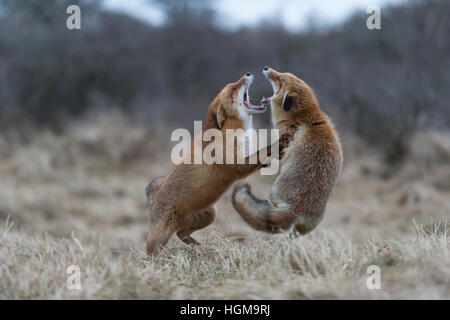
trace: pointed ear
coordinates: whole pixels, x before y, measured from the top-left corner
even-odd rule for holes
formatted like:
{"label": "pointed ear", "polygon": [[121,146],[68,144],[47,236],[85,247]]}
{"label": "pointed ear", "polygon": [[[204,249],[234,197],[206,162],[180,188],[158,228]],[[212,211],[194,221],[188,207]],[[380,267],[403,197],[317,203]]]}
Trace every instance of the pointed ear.
{"label": "pointed ear", "polygon": [[219,105],[213,115],[219,129],[222,129],[223,126],[226,118],[223,108],[221,105]]}
{"label": "pointed ear", "polygon": [[283,108],[286,112],[290,110],[294,104],[295,96],[287,92],[286,92],[283,98],[283,102],[282,103]]}

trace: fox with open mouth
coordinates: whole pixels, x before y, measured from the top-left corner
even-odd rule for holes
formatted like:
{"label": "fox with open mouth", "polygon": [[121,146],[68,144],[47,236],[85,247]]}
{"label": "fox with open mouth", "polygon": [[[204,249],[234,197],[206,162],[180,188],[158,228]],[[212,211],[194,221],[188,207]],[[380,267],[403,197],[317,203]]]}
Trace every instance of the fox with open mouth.
{"label": "fox with open mouth", "polygon": [[313,90],[302,80],[290,73],[280,73],[266,66],[262,72],[272,85],[274,95],[270,98],[263,99],[262,103],[271,105],[273,125],[278,129],[285,146],[281,152],[282,160],[281,171],[273,185],[270,200],[262,200],[254,197],[248,184],[235,187],[232,196],[233,206],[243,219],[256,230],[275,233],[287,230],[293,227],[301,234],[305,234],[313,230],[323,218],[328,198],[334,187],[341,173],[343,160],[341,146],[338,135],[330,119],[321,109]]}
{"label": "fox with open mouth", "polygon": [[[203,228],[214,222],[216,210],[214,204],[227,189],[237,180],[242,179],[261,167],[263,164],[259,161],[251,165],[247,158],[244,164],[220,164],[216,163],[208,164],[194,164],[182,163],[174,166],[167,176],[154,179],[148,186],[146,190],[150,205],[150,228],[146,247],[148,255],[156,255],[175,232],[182,241],[188,244],[199,244],[191,235],[195,231]],[[252,127],[252,115],[265,112],[266,106],[253,106],[249,100],[249,88],[253,80],[253,74],[247,73],[236,82],[226,85],[210,104],[202,134],[194,139],[201,139],[200,145],[204,148],[211,142],[203,141],[202,137],[207,129],[217,129],[226,137],[226,129],[239,129],[246,130]],[[270,155],[270,145],[266,150],[266,155]],[[191,156],[194,154],[193,150],[195,143],[192,143]],[[232,151],[236,156],[237,146]],[[223,153],[225,158],[227,151],[225,147]],[[226,140],[223,146],[227,145]]]}

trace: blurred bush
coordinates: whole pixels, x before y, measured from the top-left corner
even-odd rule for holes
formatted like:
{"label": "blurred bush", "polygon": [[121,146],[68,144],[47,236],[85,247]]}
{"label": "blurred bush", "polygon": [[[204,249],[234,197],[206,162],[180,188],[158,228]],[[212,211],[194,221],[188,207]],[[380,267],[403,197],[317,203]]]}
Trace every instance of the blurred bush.
{"label": "blurred bush", "polygon": [[[155,1],[167,12],[167,23],[160,27],[155,27],[123,14],[103,10],[98,1],[74,0],[0,0],[0,125],[4,128],[32,123],[62,131],[66,120],[85,114],[86,110],[118,108],[129,114],[145,115],[150,123],[173,123],[191,128],[193,119],[202,119],[209,103],[224,84],[236,80],[247,70],[257,74],[265,64],[281,71],[289,71],[301,77],[315,89],[322,106],[335,120],[338,129],[356,134],[373,146],[380,147],[388,163],[397,164],[406,156],[410,137],[419,129],[425,127],[448,128],[450,121],[450,43],[448,39],[450,32],[450,2],[445,0],[415,1],[382,10],[382,30],[368,30],[365,24],[367,16],[363,13],[355,15],[342,25],[325,30],[311,28],[301,33],[291,33],[282,28],[276,18],[256,28],[228,32],[216,24],[214,11],[201,1]],[[78,3],[82,9],[82,31],[68,31],[65,24],[67,5]],[[270,85],[257,77],[254,100],[271,95]]]}

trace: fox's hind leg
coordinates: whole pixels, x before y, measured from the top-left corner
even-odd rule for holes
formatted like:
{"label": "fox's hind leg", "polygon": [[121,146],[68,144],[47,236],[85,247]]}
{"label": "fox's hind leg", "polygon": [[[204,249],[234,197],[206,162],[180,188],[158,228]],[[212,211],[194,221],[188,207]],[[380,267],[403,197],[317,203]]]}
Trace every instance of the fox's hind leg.
{"label": "fox's hind leg", "polygon": [[295,230],[301,234],[304,235],[310,232],[315,229],[318,224],[320,223],[323,218],[324,214],[324,210],[320,212],[312,213],[305,213],[300,215],[296,218],[295,225]]}
{"label": "fox's hind leg", "polygon": [[277,203],[271,201],[258,199],[251,192],[250,185],[246,184],[234,188],[232,195],[232,203],[234,208],[245,221],[256,230],[264,231],[274,233],[278,233],[287,230],[295,220],[296,216],[291,210],[290,205],[281,201]]}
{"label": "fox's hind leg", "polygon": [[214,205],[206,209],[189,215],[184,218],[179,222],[180,228],[177,234],[181,241],[187,244],[199,245],[200,243],[190,235],[197,230],[204,228],[209,225],[213,222],[216,216],[216,208]]}

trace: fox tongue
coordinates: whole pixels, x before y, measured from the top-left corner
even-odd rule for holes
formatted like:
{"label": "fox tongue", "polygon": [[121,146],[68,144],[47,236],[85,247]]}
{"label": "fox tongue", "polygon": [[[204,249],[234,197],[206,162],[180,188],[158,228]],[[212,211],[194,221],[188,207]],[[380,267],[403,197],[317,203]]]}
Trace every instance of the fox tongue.
{"label": "fox tongue", "polygon": [[248,102],[249,101],[244,101],[245,106],[249,109],[260,110],[264,109],[266,107],[262,106],[255,106]]}
{"label": "fox tongue", "polygon": [[244,104],[247,108],[252,109],[253,109],[253,105],[247,101],[245,100],[244,99]]}

